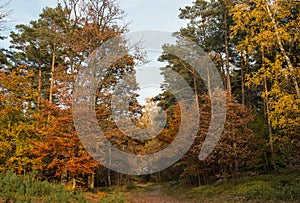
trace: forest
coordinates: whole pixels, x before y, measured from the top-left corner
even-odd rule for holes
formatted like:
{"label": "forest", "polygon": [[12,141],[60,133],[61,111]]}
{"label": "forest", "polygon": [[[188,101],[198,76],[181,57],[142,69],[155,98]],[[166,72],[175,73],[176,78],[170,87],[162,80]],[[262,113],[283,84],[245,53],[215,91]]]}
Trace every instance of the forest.
{"label": "forest", "polygon": [[[142,47],[135,47],[135,52],[128,52],[109,67],[100,70],[103,75],[92,101],[99,127],[106,138],[115,148],[137,156],[159,152],[176,140],[176,136],[181,129],[182,117],[189,117],[189,123],[197,127],[195,139],[191,147],[176,163],[161,171],[144,175],[135,175],[119,173],[104,166],[88,152],[79,137],[75,127],[73,110],[76,79],[82,67],[86,65],[86,60],[102,45],[109,40],[122,37],[124,33],[129,32],[127,25],[122,24],[125,13],[116,0],[61,0],[56,6],[44,8],[37,20],[33,20],[26,24],[18,24],[9,36],[2,35],[10,12],[6,9],[9,3],[0,5],[0,40],[9,39],[9,49],[0,46],[0,202],[32,202],[156,202],[139,196],[142,191],[149,195],[152,192],[164,190],[167,195],[181,199],[155,200],[159,202],[256,202],[276,201],[287,202],[300,202],[300,196],[300,28],[300,0],[195,0],[192,5],[181,8],[178,12],[178,18],[185,20],[188,24],[172,34],[179,40],[185,38],[202,48],[212,61],[221,78],[224,89],[213,91],[205,85],[209,81],[200,76],[192,65],[169,52],[181,44],[166,44],[162,47],[163,51],[157,60],[167,65],[160,68],[164,81],[161,85],[162,93],[152,98],[144,105],[138,102],[138,82],[134,79],[122,90],[130,95],[129,109],[125,113],[135,125],[144,128],[152,124],[156,118],[152,104],[159,107],[166,112],[166,124],[156,137],[146,140],[139,140],[126,135],[119,129],[113,116],[111,104],[114,90],[127,74],[135,75],[137,64],[146,63],[146,57]],[[220,139],[210,154],[202,161],[198,158],[213,118],[213,102],[221,102],[211,97],[216,94],[226,94],[226,118]],[[177,72],[192,89],[197,108],[189,110],[199,112],[200,118],[182,114],[182,108],[177,98],[168,89],[176,79],[168,75],[168,69]],[[126,193],[133,193],[137,196],[129,200]],[[118,42],[120,46],[125,47],[124,39]]]}

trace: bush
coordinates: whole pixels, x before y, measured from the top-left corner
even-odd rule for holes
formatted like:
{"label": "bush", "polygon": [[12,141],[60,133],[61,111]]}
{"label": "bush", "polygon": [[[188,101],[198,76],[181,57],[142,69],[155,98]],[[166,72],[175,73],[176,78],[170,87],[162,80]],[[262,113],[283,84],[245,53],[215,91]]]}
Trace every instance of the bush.
{"label": "bush", "polygon": [[36,179],[36,173],[31,173],[24,175],[16,175],[13,171],[9,171],[5,173],[0,173],[0,197],[6,200],[13,202],[68,202],[72,201],[79,202],[87,202],[86,198],[85,198],[84,194],[79,191],[69,191],[65,190],[63,185],[56,183],[50,183],[47,181],[41,181]]}
{"label": "bush", "polygon": [[235,191],[235,194],[246,196],[245,197],[250,200],[280,200],[289,201],[300,200],[300,179],[299,174],[294,174],[269,175],[259,176],[253,179],[249,179],[242,183],[240,183]]}
{"label": "bush", "polygon": [[[294,201],[296,202],[300,201],[300,176],[299,172],[291,172],[289,173],[285,173],[278,175],[271,174],[267,175],[261,175],[254,177],[247,177],[236,179],[235,181],[229,180],[227,184],[224,182],[219,184],[207,185],[200,186],[195,188],[184,191],[185,196],[198,201],[205,202],[233,202],[235,201],[240,202],[255,201],[253,202],[280,201],[290,202]],[[170,187],[168,189],[172,190],[173,193],[178,193],[183,188]]]}
{"label": "bush", "polygon": [[268,182],[262,181],[253,181],[249,182],[239,185],[236,192],[235,191],[236,194],[245,196],[247,199],[264,200],[270,200],[274,199],[278,192],[276,189],[272,188]]}

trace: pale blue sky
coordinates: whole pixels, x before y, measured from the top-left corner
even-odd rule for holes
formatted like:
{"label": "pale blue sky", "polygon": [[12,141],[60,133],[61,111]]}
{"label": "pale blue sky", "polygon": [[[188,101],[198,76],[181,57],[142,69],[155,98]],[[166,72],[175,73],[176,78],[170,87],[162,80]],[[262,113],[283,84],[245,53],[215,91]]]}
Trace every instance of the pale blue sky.
{"label": "pale blue sky", "polygon": [[[120,6],[126,13],[125,22],[132,22],[129,26],[129,31],[152,30],[159,30],[173,32],[178,30],[186,23],[178,18],[179,11],[178,9],[187,5],[190,5],[194,0],[119,0]],[[4,35],[8,36],[9,32],[13,30],[16,24],[28,24],[30,20],[36,20],[44,7],[49,6],[54,6],[57,4],[57,0],[10,0],[9,8],[12,12],[10,16],[10,22],[5,24],[5,29]],[[5,41],[0,41],[0,46],[8,47],[8,40]]]}

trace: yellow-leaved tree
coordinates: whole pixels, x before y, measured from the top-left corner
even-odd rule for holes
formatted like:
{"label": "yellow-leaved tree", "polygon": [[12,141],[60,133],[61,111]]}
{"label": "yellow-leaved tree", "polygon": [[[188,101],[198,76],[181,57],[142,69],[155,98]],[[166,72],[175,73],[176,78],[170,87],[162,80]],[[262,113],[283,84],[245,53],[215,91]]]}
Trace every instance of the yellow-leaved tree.
{"label": "yellow-leaved tree", "polygon": [[[273,167],[276,170],[278,164],[295,164],[300,157],[293,156],[288,160],[286,155],[290,155],[295,153],[299,145],[300,123],[300,101],[299,86],[300,76],[299,65],[300,57],[299,52],[300,48],[299,43],[300,13],[299,15],[300,1],[289,1],[277,0],[273,1],[265,0],[255,0],[245,1],[235,1],[235,5],[230,11],[235,24],[232,28],[232,37],[238,39],[237,51],[253,59],[256,65],[252,66],[253,71],[248,76],[247,86],[252,87],[263,87],[261,94],[264,101],[264,106],[267,123],[269,131],[269,145],[271,150]],[[284,157],[277,156],[276,151],[280,152]]]}
{"label": "yellow-leaved tree", "polygon": [[31,170],[34,164],[34,158],[31,152],[33,148],[32,141],[36,139],[34,131],[35,115],[36,103],[33,102],[37,100],[37,95],[33,90],[33,78],[34,74],[25,66],[21,66],[13,69],[2,69],[0,73],[0,171],[14,170],[19,173]]}

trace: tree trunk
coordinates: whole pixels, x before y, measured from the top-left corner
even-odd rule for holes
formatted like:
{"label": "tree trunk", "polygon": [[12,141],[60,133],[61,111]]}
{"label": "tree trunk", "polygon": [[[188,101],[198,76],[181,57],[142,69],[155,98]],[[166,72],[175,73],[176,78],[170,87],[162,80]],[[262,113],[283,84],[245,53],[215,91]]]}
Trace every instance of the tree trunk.
{"label": "tree trunk", "polygon": [[[271,150],[271,158],[272,164],[274,168],[275,172],[277,172],[277,168],[275,160],[275,155],[273,143],[273,136],[271,123],[270,116],[269,103],[268,99],[268,95],[267,78],[265,73],[264,76],[264,85],[265,95],[264,99],[265,99],[266,110],[268,126],[269,138],[269,142]],[[265,69],[264,60],[264,49],[262,45],[262,68]]]}
{"label": "tree trunk", "polygon": [[61,183],[64,185],[68,184],[67,183],[67,172],[68,171],[64,170],[61,175]]}
{"label": "tree trunk", "polygon": [[230,97],[232,93],[231,92],[231,83],[230,74],[229,57],[229,44],[228,40],[229,36],[228,31],[227,25],[228,27],[227,18],[227,13],[225,12],[224,16],[225,32],[225,43],[226,59],[226,77],[227,89],[229,96]]}
{"label": "tree trunk", "polygon": [[197,175],[198,182],[198,186],[201,186],[201,177],[199,173]]}
{"label": "tree trunk", "polygon": [[[250,69],[249,58],[248,50],[247,48],[245,55],[245,59],[244,63],[246,68],[244,74],[244,81],[246,81],[245,75],[246,76],[249,72],[249,67]],[[251,94],[249,97],[249,91],[248,93],[247,89],[245,89],[245,102],[246,106],[248,106],[249,107],[251,103]]]}
{"label": "tree trunk", "polygon": [[[111,171],[112,170],[108,169],[108,175],[107,173],[108,177],[108,186],[110,187],[112,185],[111,182]],[[111,149],[109,146],[109,166],[111,166]]]}
{"label": "tree trunk", "polygon": [[55,57],[56,47],[56,43],[54,43],[54,45],[52,57],[51,73],[50,89],[49,94],[49,101],[51,105],[52,103],[53,97],[54,81],[54,77],[55,65],[56,55]]}
{"label": "tree trunk", "polygon": [[88,188],[93,189],[94,188],[95,176],[94,174],[89,174],[88,177]]}
{"label": "tree trunk", "polygon": [[228,176],[226,167],[223,167],[223,176],[225,184],[226,186],[228,183]]}
{"label": "tree trunk", "polygon": [[[197,83],[196,72],[194,68],[193,73],[193,80],[194,86],[195,96],[195,100],[197,108],[199,108],[199,103],[198,94]],[[210,89],[210,87],[207,88]]]}
{"label": "tree trunk", "polygon": [[108,186],[109,188],[112,184],[111,183],[111,173],[109,172],[111,172],[109,168],[107,173],[108,177],[107,178],[108,182]]}
{"label": "tree trunk", "polygon": [[76,188],[76,178],[74,176],[72,179],[72,190],[75,190]]}
{"label": "tree trunk", "polygon": [[41,94],[42,96],[41,92],[42,80],[42,70],[41,63],[39,63],[38,72],[38,105],[40,105],[41,101]]}
{"label": "tree trunk", "polygon": [[241,58],[240,64],[241,68],[241,84],[242,100],[242,104],[245,105],[245,81],[244,68],[245,64],[244,60],[243,56],[244,57],[242,53]]}

